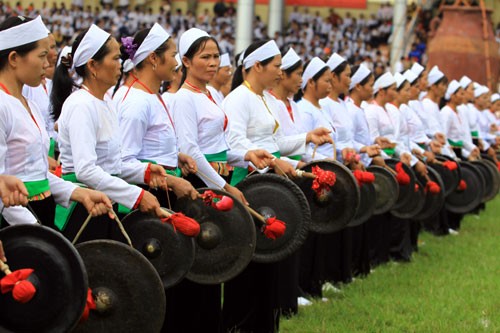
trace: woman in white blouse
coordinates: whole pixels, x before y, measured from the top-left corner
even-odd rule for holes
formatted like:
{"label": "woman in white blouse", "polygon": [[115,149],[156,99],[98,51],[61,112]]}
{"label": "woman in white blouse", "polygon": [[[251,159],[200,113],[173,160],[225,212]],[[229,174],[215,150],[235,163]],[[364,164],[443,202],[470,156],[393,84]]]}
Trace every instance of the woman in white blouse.
{"label": "woman in white blouse", "polygon": [[[147,184],[154,188],[159,187],[167,190],[166,181],[167,177],[163,168],[157,165],[137,162],[122,162],[120,138],[117,114],[106,92],[111,86],[115,85],[120,76],[120,52],[118,43],[108,33],[93,25],[78,35],[72,47],[71,57],[66,59],[56,70],[54,80],[52,104],[56,112],[60,110],[59,127],[59,140],[63,177],[103,191],[114,201],[130,209],[138,208],[142,211],[160,216],[164,215],[156,198],[150,193],[136,186],[126,183]],[[109,238],[109,224],[91,220],[84,238]],[[71,93],[74,83],[69,74],[69,69],[73,66],[83,81],[79,89]],[[79,229],[67,228],[64,233],[70,236]],[[76,220],[81,217],[77,213]]]}
{"label": "woman in white blouse", "polygon": [[[264,149],[276,156],[271,166],[276,166],[289,176],[296,176],[295,169],[288,161],[280,159],[280,156],[303,155],[306,150],[306,144],[310,142],[320,145],[331,141],[330,132],[323,127],[310,132],[289,136],[285,136],[280,129],[280,124],[272,111],[264,94],[265,90],[273,87],[281,77],[281,57],[279,49],[274,41],[253,43],[245,50],[241,66],[236,71],[233,80],[233,91],[224,99],[223,108],[228,118],[228,142],[231,149],[243,150]],[[224,294],[223,323],[225,330],[237,330],[263,332],[274,332],[279,322],[279,313],[275,290],[277,282],[276,276],[278,264],[269,265],[252,263],[240,275],[225,284]],[[244,178],[248,172],[247,168],[236,168],[233,172],[231,184],[236,184]],[[255,284],[257,280],[265,280],[266,284]]]}
{"label": "woman in white blouse", "polygon": [[[309,63],[305,65],[302,80],[302,89],[295,98],[299,110],[301,115],[301,125],[304,130],[309,131],[319,127],[327,128],[331,131],[332,141],[336,141],[336,133],[331,115],[324,110],[320,104],[320,100],[326,97],[331,91],[331,83],[332,77],[328,66],[319,58],[315,57]],[[317,152],[313,157],[314,145],[308,147],[310,152],[303,158],[307,161],[313,160],[334,159],[334,149],[332,144],[325,144],[317,148]]]}
{"label": "woman in white blouse", "polygon": [[[162,81],[168,81],[172,80],[177,63],[175,57],[177,49],[173,41],[160,25],[156,24],[152,28],[139,31],[134,38],[127,38],[123,39],[122,49],[129,61],[133,63],[135,69],[132,80],[128,86],[122,86],[113,97],[113,103],[117,109],[121,139],[121,146],[122,161],[128,163],[150,162],[164,167],[169,175],[167,181],[168,185],[174,192],[177,197],[189,196],[194,199],[199,196],[190,183],[175,175],[180,176],[180,169],[185,174],[196,171],[196,164],[188,155],[178,153],[176,133],[172,114],[162,97],[158,92]],[[163,190],[158,191],[153,189],[152,193],[165,205],[169,202]]]}
{"label": "woman in white blouse", "polygon": [[68,207],[70,200],[82,203],[87,211],[95,216],[106,213],[111,207],[111,203],[105,195],[99,192],[79,188],[69,182],[64,181],[48,172],[48,161],[49,139],[44,120],[37,106],[23,97],[22,92],[23,85],[38,86],[48,65],[49,40],[47,30],[40,17],[33,19],[20,16],[9,18],[0,24],[0,170],[0,174],[11,174],[23,181],[26,188],[30,209],[18,206],[6,208],[1,204],[3,218],[10,224],[30,224],[40,222],[54,229],[55,202]]}

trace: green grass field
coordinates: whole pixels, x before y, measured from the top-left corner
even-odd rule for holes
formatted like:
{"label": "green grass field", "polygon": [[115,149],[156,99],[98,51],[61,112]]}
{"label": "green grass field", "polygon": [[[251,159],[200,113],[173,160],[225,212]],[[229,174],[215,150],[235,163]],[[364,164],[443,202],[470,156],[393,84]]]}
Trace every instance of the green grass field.
{"label": "green grass field", "polygon": [[478,216],[467,215],[463,221],[460,234],[456,236],[438,237],[425,233],[420,236],[421,244],[419,252],[415,254],[411,263],[405,264],[390,263],[381,267],[364,279],[358,279],[352,283],[341,288],[341,292],[328,292],[323,295],[329,299],[326,303],[316,300],[312,306],[300,308],[298,315],[289,320],[281,319],[281,333],[306,332],[443,332],[500,332],[500,195],[497,198],[487,204],[487,209]]}

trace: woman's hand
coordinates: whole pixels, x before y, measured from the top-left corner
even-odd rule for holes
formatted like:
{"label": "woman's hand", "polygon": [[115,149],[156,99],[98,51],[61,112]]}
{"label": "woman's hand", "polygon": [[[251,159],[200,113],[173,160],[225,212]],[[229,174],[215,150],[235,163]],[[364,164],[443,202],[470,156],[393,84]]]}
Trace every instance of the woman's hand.
{"label": "woman's hand", "polygon": [[165,215],[157,199],[154,195],[147,191],[144,191],[144,194],[139,204],[139,208],[141,212],[147,213],[153,215],[155,215],[161,218]]}
{"label": "woman's hand", "polygon": [[161,188],[165,190],[167,190],[167,186],[166,179],[167,174],[162,166],[154,164],[150,164],[149,167],[150,172],[149,177],[149,181],[147,185],[152,188],[154,189]]}
{"label": "woman's hand", "polygon": [[438,141],[442,146],[446,145],[446,139],[444,134],[439,132],[434,135],[434,136],[437,142]]}
{"label": "woman's hand", "polygon": [[261,149],[258,149],[254,150],[250,150],[245,154],[244,159],[246,161],[250,161],[253,165],[259,169],[263,169],[269,166],[274,158],[274,156],[265,150]]}
{"label": "woman's hand", "polygon": [[178,158],[178,163],[179,167],[182,171],[182,175],[186,176],[191,173],[194,174],[198,171],[196,162],[192,157],[188,155],[183,153],[179,153]]}
{"label": "woman's hand", "polygon": [[439,142],[436,140],[432,140],[429,145],[431,149],[431,151],[435,154],[441,154],[441,149],[443,145]]}
{"label": "woman's hand", "polygon": [[186,180],[185,179],[169,175],[167,177],[167,184],[173,191],[178,198],[185,197],[190,197],[193,201],[200,197],[200,195],[197,190],[193,187],[191,183]]}
{"label": "woman's hand", "polygon": [[333,144],[333,140],[331,136],[331,130],[327,130],[329,129],[323,127],[319,127],[307,133],[306,139],[306,143],[313,143],[318,146],[327,143]]}
{"label": "woman's hand", "polygon": [[276,174],[281,175],[285,175],[292,178],[296,178],[297,176],[295,169],[292,165],[287,162],[277,158],[272,161],[272,162],[270,166],[275,170]]}
{"label": "woman's hand", "polygon": [[13,176],[5,175],[0,175],[0,193],[1,197],[4,207],[7,207],[21,205],[26,206],[28,202],[28,192],[23,182],[17,178]]}
{"label": "woman's hand", "polygon": [[235,187],[230,185],[231,184],[227,184],[224,186],[224,190],[232,195],[237,199],[243,203],[245,205],[249,205],[248,201],[246,199],[241,191]]}
{"label": "woman's hand", "polygon": [[410,166],[411,162],[411,160],[412,156],[408,153],[403,153],[402,155],[401,153],[400,160],[401,162],[409,166]]}
{"label": "woman's hand", "polygon": [[365,153],[370,157],[372,157],[377,156],[381,154],[381,149],[379,145],[377,144],[373,144],[375,145],[365,146],[360,149],[360,153]]}
{"label": "woman's hand", "polygon": [[109,213],[110,218],[114,218],[114,215],[110,212],[112,209],[112,204],[110,199],[102,192],[84,188],[77,187],[73,192],[70,199],[77,202],[81,203],[93,217],[99,216],[104,214]]}

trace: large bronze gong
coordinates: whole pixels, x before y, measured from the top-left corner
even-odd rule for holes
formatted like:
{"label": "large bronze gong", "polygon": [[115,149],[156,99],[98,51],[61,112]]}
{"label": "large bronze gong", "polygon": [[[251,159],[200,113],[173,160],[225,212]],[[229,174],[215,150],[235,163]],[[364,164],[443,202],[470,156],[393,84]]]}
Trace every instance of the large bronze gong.
{"label": "large bronze gong", "polygon": [[[36,225],[19,225],[8,227],[0,231],[0,235],[11,271],[27,268],[31,268],[35,271],[27,278],[37,288],[34,296],[29,302],[22,304],[15,301],[10,293],[0,294],[0,332],[26,332],[51,333],[70,332],[78,322],[85,306],[88,286],[87,273],[82,259],[72,244],[60,234],[47,227]],[[0,278],[4,276],[0,273]]]}
{"label": "large bronze gong", "polygon": [[373,214],[377,215],[385,213],[392,209],[392,208],[398,199],[399,195],[399,186],[396,179],[392,173],[386,169],[382,167],[378,166],[370,166],[366,170],[375,174],[375,180],[374,184],[375,192],[375,208]]}
{"label": "large bronze gong", "polygon": [[196,238],[196,251],[194,263],[187,275],[188,280],[203,284],[218,284],[230,280],[244,270],[253,258],[256,244],[256,233],[253,220],[249,213],[240,201],[230,194],[224,191],[205,188],[200,188],[200,193],[210,190],[217,194],[232,198],[233,206],[231,210],[225,211],[220,211],[206,204],[200,199],[194,201],[187,198],[181,198],[177,200],[176,209],[193,218],[200,224],[201,231]]}
{"label": "large bronze gong", "polygon": [[[164,223],[157,217],[135,210],[123,218],[122,223],[132,242],[133,246],[147,258],[156,269],[162,280],[165,288],[171,287],[182,280],[191,268],[195,257],[195,250],[194,239],[174,230],[173,226],[169,223]],[[116,224],[114,222],[111,238],[126,244],[126,240]],[[173,212],[163,208],[171,213]]]}
{"label": "large bronze gong", "polygon": [[237,186],[244,194],[251,207],[266,218],[270,217],[274,217],[286,223],[286,230],[284,235],[274,240],[265,237],[261,230],[261,222],[254,218],[257,235],[256,247],[253,261],[265,263],[277,262],[285,258],[294,252],[302,245],[306,238],[309,228],[311,219],[311,215],[307,201],[301,189],[293,182],[281,176],[274,174],[259,174],[247,177],[241,182]]}
{"label": "large bronze gong", "polygon": [[121,332],[134,333],[138,332],[151,333],[156,333],[160,331],[163,323],[166,305],[165,294],[162,281],[151,263],[140,253],[130,246],[111,240],[96,240],[81,243],[76,246],[85,264],[88,274],[89,284],[97,309],[91,311],[87,320],[77,326],[74,332]]}
{"label": "large bronze gong", "polygon": [[312,223],[311,222],[310,230],[317,233],[332,233],[342,229],[354,220],[360,204],[360,190],[356,180],[351,171],[342,164],[336,161],[324,161],[317,161],[306,164],[302,169],[307,172],[311,172],[314,166],[319,166],[321,169],[334,172],[336,176],[336,181],[326,195],[320,197],[313,191],[312,186],[313,180],[308,178],[299,178],[295,180],[297,184],[304,193],[310,206]]}
{"label": "large bronze gong", "polygon": [[480,171],[472,164],[468,162],[460,162],[461,175],[466,184],[466,190],[461,190],[457,189],[446,198],[445,207],[451,212],[459,214],[464,214],[470,212],[480,204],[483,198],[484,192],[484,185],[485,181]]}

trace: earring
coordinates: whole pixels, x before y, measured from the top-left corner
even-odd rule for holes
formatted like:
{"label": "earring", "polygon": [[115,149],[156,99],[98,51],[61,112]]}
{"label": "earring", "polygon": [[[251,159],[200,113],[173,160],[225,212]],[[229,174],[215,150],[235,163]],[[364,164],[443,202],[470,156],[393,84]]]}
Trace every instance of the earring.
{"label": "earring", "polygon": [[97,79],[97,75],[94,71],[93,75],[94,79]]}
{"label": "earring", "polygon": [[154,72],[156,69],[156,64],[153,64],[152,68]]}

